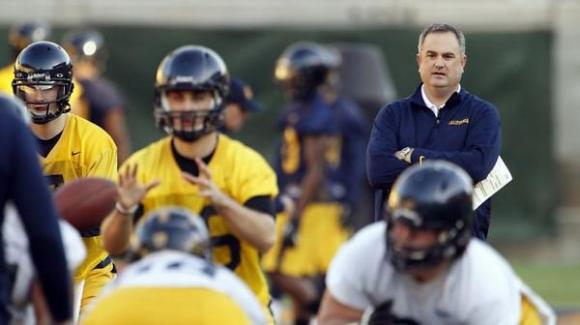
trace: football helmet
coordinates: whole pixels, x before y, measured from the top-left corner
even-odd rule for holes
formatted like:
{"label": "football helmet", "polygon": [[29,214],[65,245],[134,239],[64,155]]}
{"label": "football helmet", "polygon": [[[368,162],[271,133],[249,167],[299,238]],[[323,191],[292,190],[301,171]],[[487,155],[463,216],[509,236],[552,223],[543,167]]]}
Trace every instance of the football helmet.
{"label": "football helmet", "polygon": [[[387,202],[385,215],[387,223],[386,239],[387,243],[387,257],[397,270],[403,271],[434,266],[445,260],[451,260],[460,256],[464,251],[470,239],[470,227],[472,215],[472,195],[473,191],[472,180],[466,172],[454,164],[444,161],[427,161],[420,165],[413,165],[403,172],[394,184]],[[395,222],[402,222],[413,229],[428,230],[434,230],[437,234],[437,241],[429,247],[420,249],[415,248],[395,247],[391,230]]]}
{"label": "football helmet", "polygon": [[313,97],[318,87],[326,82],[333,82],[329,76],[336,75],[331,73],[339,67],[341,60],[340,55],[329,48],[316,43],[308,42],[298,42],[287,47],[277,61],[274,74],[275,81],[280,84],[289,97],[295,100],[302,101],[307,100]]}
{"label": "football helmet", "polygon": [[[224,100],[228,93],[229,83],[229,76],[225,63],[217,53],[206,47],[189,45],[181,47],[168,54],[162,61],[157,70],[155,85],[155,109],[154,114],[157,126],[169,134],[189,142],[194,141],[207,134],[217,130],[223,125],[223,114]],[[185,111],[172,111],[165,94],[170,91],[185,91],[200,92],[207,91],[211,92],[213,99],[213,107],[207,110]],[[181,129],[185,122],[195,125],[201,125],[201,127],[190,130]]]}
{"label": "football helmet", "polygon": [[[69,99],[74,88],[72,80],[72,66],[70,58],[66,51],[61,47],[54,43],[46,41],[40,41],[30,45],[20,52],[16,60],[14,67],[14,78],[12,84],[14,94],[25,102],[29,108],[33,123],[40,124],[47,123],[57,118],[62,114],[70,111]],[[45,91],[56,88],[57,92],[55,100],[46,100],[34,101],[26,98],[26,94],[38,90]],[[30,109],[30,105],[45,105],[44,114],[37,114]]]}
{"label": "football helmet", "polygon": [[5,94],[0,93],[0,109],[5,110],[10,110],[16,113],[22,120],[26,125],[30,124],[31,119],[26,107],[23,102],[19,99],[11,95]]}
{"label": "football helmet", "polygon": [[14,58],[26,47],[32,43],[40,41],[45,40],[50,36],[51,32],[50,27],[46,24],[38,22],[28,22],[26,23],[18,24],[14,25],[10,28],[9,35],[9,42],[12,52]]}
{"label": "football helmet", "polygon": [[74,31],[66,34],[62,41],[62,45],[69,54],[74,62],[81,60],[90,61],[101,67],[106,57],[105,43],[102,34],[95,30],[83,30],[79,31]]}
{"label": "football helmet", "polygon": [[202,218],[196,214],[183,208],[177,207],[164,207],[153,211],[144,217],[137,227],[132,237],[128,257],[132,260],[139,259],[150,253],[165,250],[173,250],[192,254],[211,262],[211,244],[209,232]]}

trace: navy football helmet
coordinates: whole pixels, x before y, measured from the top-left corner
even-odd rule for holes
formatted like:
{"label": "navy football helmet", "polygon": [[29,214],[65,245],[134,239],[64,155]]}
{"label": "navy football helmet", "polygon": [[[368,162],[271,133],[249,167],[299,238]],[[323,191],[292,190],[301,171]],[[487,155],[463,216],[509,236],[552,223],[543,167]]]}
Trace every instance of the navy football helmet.
{"label": "navy football helmet", "polygon": [[143,219],[138,225],[131,239],[131,243],[128,255],[130,260],[140,259],[147,254],[163,250],[171,250],[189,253],[207,260],[211,262],[211,244],[209,232],[202,218],[196,214],[183,208],[175,207],[165,207],[153,211],[149,214],[143,217]]}
{"label": "navy football helmet", "polygon": [[95,30],[83,30],[79,31],[74,31],[66,34],[62,41],[62,45],[69,54],[74,62],[81,60],[90,61],[102,68],[103,63],[106,58],[106,53],[104,39],[101,33]]}
{"label": "navy football helmet", "polygon": [[[70,58],[66,51],[61,47],[54,43],[46,41],[40,41],[30,45],[20,52],[16,60],[14,67],[14,78],[12,84],[14,94],[25,102],[29,108],[33,123],[40,124],[47,123],[57,118],[62,114],[70,111],[69,100],[73,90],[72,73],[72,66]],[[26,98],[26,94],[34,91],[41,90],[46,91],[54,88],[55,86],[57,89],[56,99],[52,101],[36,101]],[[39,114],[35,113],[30,110],[30,105],[40,106],[45,104],[44,114]]]}
{"label": "navy football helmet", "polygon": [[[155,85],[155,117],[157,126],[169,134],[189,142],[194,141],[205,135],[217,130],[223,125],[223,114],[224,100],[228,93],[229,83],[229,77],[226,65],[220,56],[211,49],[200,46],[183,46],[173,51],[164,58],[157,70]],[[212,93],[214,105],[210,109],[202,111],[189,111],[183,112],[171,110],[165,96],[168,91],[185,91],[197,92],[208,91]],[[182,125],[186,122],[194,124],[200,120],[201,128],[187,131],[176,127],[176,122]]]}
{"label": "navy football helmet", "polygon": [[51,32],[50,27],[46,24],[38,22],[28,22],[26,23],[18,24],[14,25],[10,28],[9,35],[9,42],[12,52],[14,58],[26,47],[32,43],[40,41],[45,40],[50,36]]}
{"label": "navy football helmet", "polygon": [[[460,256],[464,251],[470,239],[470,227],[473,210],[472,203],[473,188],[471,179],[467,173],[459,167],[446,161],[427,161],[420,165],[415,165],[410,167],[402,173],[395,183],[392,189],[386,205],[386,212],[387,230],[386,234],[387,248],[387,256],[396,269],[402,271],[435,266],[446,260],[451,260]],[[402,222],[411,228],[425,230],[433,230],[437,232],[437,242],[430,247],[421,249],[395,247],[391,233],[392,225],[396,222]]]}
{"label": "navy football helmet", "polygon": [[332,82],[330,77],[332,72],[338,68],[341,62],[340,55],[329,48],[316,43],[308,42],[298,42],[287,47],[277,61],[274,76],[276,82],[280,84],[289,97],[295,100],[302,101],[307,100],[313,97],[318,87],[326,82]]}

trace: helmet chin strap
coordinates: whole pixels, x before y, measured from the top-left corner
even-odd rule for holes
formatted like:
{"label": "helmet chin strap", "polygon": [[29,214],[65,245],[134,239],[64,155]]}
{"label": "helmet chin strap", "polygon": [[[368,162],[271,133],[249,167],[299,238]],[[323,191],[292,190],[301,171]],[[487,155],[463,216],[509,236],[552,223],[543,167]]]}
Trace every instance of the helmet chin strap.
{"label": "helmet chin strap", "polygon": [[399,271],[406,271],[426,269],[435,267],[447,260],[452,260],[457,252],[457,248],[450,245],[450,239],[447,232],[441,232],[446,234],[439,234],[437,241],[428,247],[421,249],[396,249],[394,246],[394,241],[391,235],[387,229],[387,255],[394,267]]}

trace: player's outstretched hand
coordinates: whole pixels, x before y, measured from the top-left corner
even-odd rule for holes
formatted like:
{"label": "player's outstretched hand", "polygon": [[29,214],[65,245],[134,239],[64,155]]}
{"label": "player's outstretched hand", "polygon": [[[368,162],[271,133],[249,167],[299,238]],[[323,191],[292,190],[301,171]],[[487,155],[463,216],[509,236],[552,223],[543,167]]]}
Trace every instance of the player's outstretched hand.
{"label": "player's outstretched hand", "polygon": [[207,165],[200,158],[196,158],[195,160],[198,166],[199,174],[197,177],[186,172],[182,172],[182,176],[184,179],[192,184],[197,185],[199,189],[199,195],[204,197],[210,200],[210,201],[216,208],[227,204],[229,197],[222,192],[213,181],[211,173]]}
{"label": "player's outstretched hand", "polygon": [[143,185],[138,182],[136,177],[138,169],[138,165],[128,165],[126,169],[119,173],[119,180],[117,188],[118,196],[118,202],[124,209],[130,210],[138,205],[149,191],[160,184],[159,180],[152,181],[148,184]]}

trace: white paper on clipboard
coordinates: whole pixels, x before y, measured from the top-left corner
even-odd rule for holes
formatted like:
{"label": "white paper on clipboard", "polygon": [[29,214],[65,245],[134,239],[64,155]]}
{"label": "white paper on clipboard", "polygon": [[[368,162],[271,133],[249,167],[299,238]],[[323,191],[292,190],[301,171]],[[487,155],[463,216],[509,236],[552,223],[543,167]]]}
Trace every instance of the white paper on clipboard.
{"label": "white paper on clipboard", "polygon": [[473,195],[473,210],[477,209],[482,203],[488,199],[502,188],[507,184],[513,180],[513,178],[509,170],[500,156],[498,158],[495,165],[491,171],[486,178],[475,185]]}

